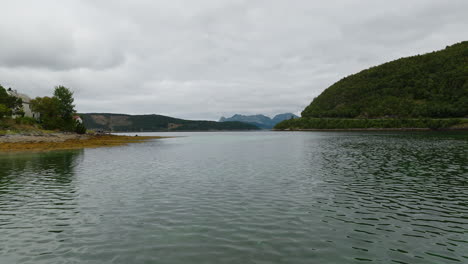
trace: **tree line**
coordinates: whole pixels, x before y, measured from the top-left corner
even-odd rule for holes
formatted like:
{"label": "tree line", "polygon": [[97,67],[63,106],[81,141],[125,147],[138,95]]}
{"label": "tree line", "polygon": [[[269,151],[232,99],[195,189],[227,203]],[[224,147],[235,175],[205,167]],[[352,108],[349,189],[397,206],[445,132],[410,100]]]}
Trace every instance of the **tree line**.
{"label": "tree line", "polygon": [[47,130],[57,130],[71,132],[76,132],[82,134],[86,133],[86,129],[82,123],[76,121],[74,117],[77,115],[74,104],[73,91],[66,87],[62,86],[56,86],[54,89],[53,96],[36,97],[30,101],[30,107],[31,111],[39,114],[37,119],[25,117],[24,112],[22,99],[13,95],[10,95],[4,87],[0,85],[0,121],[10,120],[15,119],[16,123],[26,123],[32,125],[36,125]]}
{"label": "tree line", "polygon": [[458,125],[466,126],[467,122],[465,120],[453,118],[443,119],[432,119],[428,118],[414,119],[357,119],[347,118],[349,119],[341,118],[311,118],[303,117],[301,118],[286,120],[276,125],[274,129],[284,130],[289,129],[293,130],[310,129],[381,129],[398,128],[402,129],[419,128],[427,128],[435,130],[452,128]]}

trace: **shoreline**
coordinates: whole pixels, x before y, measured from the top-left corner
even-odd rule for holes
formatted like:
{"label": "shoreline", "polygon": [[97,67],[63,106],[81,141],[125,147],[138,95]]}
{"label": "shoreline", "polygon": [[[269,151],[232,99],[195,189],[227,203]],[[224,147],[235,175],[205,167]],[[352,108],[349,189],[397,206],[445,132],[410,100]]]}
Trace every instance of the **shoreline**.
{"label": "shoreline", "polygon": [[401,119],[369,119],[347,118],[311,118],[303,117],[301,118],[286,120],[278,124],[275,128],[275,130],[282,131],[468,131],[468,119],[464,118],[412,119],[413,118]]}
{"label": "shoreline", "polygon": [[87,148],[110,147],[127,145],[133,143],[143,143],[153,139],[167,138],[168,137],[154,136],[134,136],[112,135],[81,135],[69,133],[53,133],[51,134],[46,134],[34,135],[26,134],[6,135],[0,136],[0,153],[17,152],[40,151],[66,150]]}
{"label": "shoreline", "polygon": [[441,129],[421,128],[350,128],[346,129],[274,129],[270,131],[280,132],[297,131],[304,131],[327,132],[363,132],[367,131],[374,132],[395,132],[399,131],[404,132],[459,132],[464,131],[468,132],[468,128],[445,128]]}

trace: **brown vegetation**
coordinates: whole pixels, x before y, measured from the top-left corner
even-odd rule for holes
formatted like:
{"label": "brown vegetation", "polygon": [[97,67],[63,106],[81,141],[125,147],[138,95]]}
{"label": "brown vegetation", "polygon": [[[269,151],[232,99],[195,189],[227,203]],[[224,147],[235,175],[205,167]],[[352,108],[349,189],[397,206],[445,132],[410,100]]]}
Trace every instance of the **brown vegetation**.
{"label": "brown vegetation", "polygon": [[148,136],[141,136],[137,137],[131,136],[105,135],[91,135],[81,136],[73,134],[71,135],[60,136],[40,137],[35,136],[28,138],[27,136],[20,140],[0,140],[0,152],[36,151],[45,151],[56,150],[75,149],[88,148],[105,147],[120,146],[132,143],[141,143],[149,140],[164,137]]}

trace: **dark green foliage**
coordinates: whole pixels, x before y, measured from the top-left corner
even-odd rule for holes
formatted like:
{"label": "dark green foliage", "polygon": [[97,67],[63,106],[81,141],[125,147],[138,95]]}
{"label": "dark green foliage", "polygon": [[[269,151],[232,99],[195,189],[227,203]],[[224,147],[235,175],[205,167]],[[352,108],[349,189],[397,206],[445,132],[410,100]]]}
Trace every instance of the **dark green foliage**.
{"label": "dark green foliage", "polygon": [[5,117],[10,116],[12,111],[10,111],[12,110],[5,105],[4,104],[0,104],[0,119],[4,118]]}
{"label": "dark green foliage", "polygon": [[34,118],[28,117],[19,117],[15,119],[14,120],[16,124],[27,125],[36,125],[37,123],[37,122]]}
{"label": "dark green foliage", "polygon": [[58,129],[62,128],[65,124],[63,120],[60,116],[59,111],[60,104],[58,99],[54,97],[38,97],[30,101],[31,110],[35,112],[40,113],[40,123],[44,129]]}
{"label": "dark green foliage", "polygon": [[316,98],[302,113],[302,117],[326,118],[434,118],[463,117],[468,116],[468,41],[445,48],[444,50],[397,60],[375,67],[371,68],[345,78],[332,85]]}
{"label": "dark green foliage", "polygon": [[172,131],[199,131],[222,130],[255,130],[260,129],[253,125],[240,122],[226,122],[204,121],[195,121],[179,119],[160,115],[127,115],[121,114],[92,113],[88,114],[81,114],[85,126],[90,129],[101,129],[110,131],[125,132],[129,132]]}
{"label": "dark green foliage", "polygon": [[72,91],[71,91],[67,88],[63,86],[56,86],[54,92],[54,97],[58,99],[59,107],[58,106],[60,116],[66,121],[68,121],[72,120],[73,115],[75,112],[74,107],[76,106],[72,103],[74,102],[73,93]]}
{"label": "dark green foliage", "polygon": [[84,124],[77,122],[75,128],[75,132],[78,134],[86,134],[86,126],[85,128]]}
{"label": "dark green foliage", "polygon": [[0,85],[0,118],[8,117],[14,115],[12,114],[16,114],[21,115],[22,112],[22,101],[21,99],[14,96],[9,95],[4,87]]}
{"label": "dark green foliage", "polygon": [[54,130],[56,129],[64,131],[74,131],[76,127],[75,121],[73,120],[73,116],[75,113],[73,102],[73,92],[67,88],[63,86],[56,86],[53,97],[38,97],[30,101],[31,110],[40,114],[40,123],[44,129],[49,129]]}
{"label": "dark green foliage", "polygon": [[67,88],[63,86],[56,86],[54,92],[54,98],[57,98],[58,102],[58,112],[61,119],[61,125],[60,129],[66,131],[74,131],[76,124],[74,119],[73,121],[73,116],[76,112],[74,108],[75,107],[74,103],[73,92]]}
{"label": "dark green foliage", "polygon": [[276,125],[274,129],[290,129],[294,130],[309,129],[360,129],[375,128],[379,129],[392,128],[421,128],[440,129],[449,128],[456,125],[464,123],[468,123],[468,120],[464,119],[354,119],[332,118],[299,118],[297,119],[286,120]]}
{"label": "dark green foliage", "polygon": [[254,125],[236,121],[228,122],[203,121],[196,121],[184,120],[182,126],[170,130],[175,131],[199,131],[222,130],[258,130],[259,128]]}

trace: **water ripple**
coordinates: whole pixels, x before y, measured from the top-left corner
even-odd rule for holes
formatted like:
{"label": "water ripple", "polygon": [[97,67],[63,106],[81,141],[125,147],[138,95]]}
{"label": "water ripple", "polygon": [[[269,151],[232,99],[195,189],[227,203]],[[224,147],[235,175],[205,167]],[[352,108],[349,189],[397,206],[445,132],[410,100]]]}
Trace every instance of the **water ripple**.
{"label": "water ripple", "polygon": [[468,176],[467,141],[461,137],[442,134],[302,133],[262,133],[194,133],[187,137],[162,140],[116,148],[0,156],[0,263],[369,263],[468,263]]}

